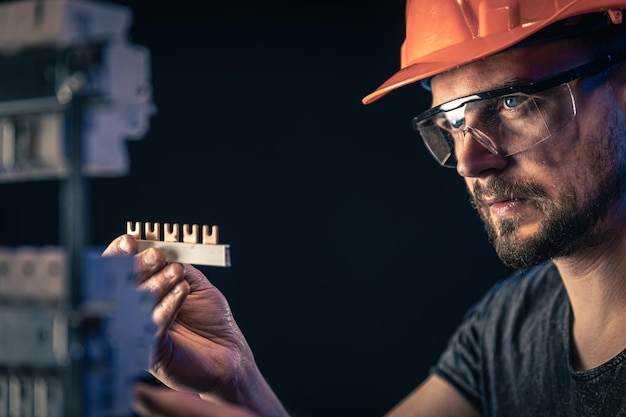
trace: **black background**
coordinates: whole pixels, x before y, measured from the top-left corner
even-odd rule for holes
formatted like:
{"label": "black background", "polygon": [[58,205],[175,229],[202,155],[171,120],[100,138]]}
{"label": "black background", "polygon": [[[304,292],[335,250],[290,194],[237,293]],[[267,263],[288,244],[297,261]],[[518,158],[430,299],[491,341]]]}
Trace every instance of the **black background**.
{"label": "black background", "polygon": [[[231,244],[232,268],[201,268],[229,299],[236,318],[255,353],[258,364],[287,408],[297,416],[381,416],[419,384],[438,356],[467,308],[509,270],[499,263],[468,200],[462,181],[454,171],[438,167],[410,127],[410,119],[428,107],[429,96],[417,86],[404,88],[366,107],[359,101],[399,68],[399,49],[404,36],[404,1],[366,2],[359,0],[310,1],[158,2],[131,0],[119,2],[133,9],[130,42],[150,49],[155,108],[148,134],[142,140],[127,142],[131,165],[126,177],[91,179],[89,188],[90,244],[103,245],[125,231],[126,220],[220,225],[220,242]],[[52,244],[58,241],[59,187],[54,180],[2,185],[1,245]]]}

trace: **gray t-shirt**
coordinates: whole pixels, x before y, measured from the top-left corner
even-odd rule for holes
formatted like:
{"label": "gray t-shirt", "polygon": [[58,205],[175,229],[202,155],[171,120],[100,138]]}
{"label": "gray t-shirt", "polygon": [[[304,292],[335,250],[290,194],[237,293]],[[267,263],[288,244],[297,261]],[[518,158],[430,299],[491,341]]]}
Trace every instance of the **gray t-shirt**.
{"label": "gray t-shirt", "polygon": [[626,416],[626,350],[603,365],[585,372],[574,372],[570,366],[569,343],[570,302],[558,272],[552,262],[517,273],[495,285],[489,293],[470,310],[432,371],[450,383],[486,417],[573,417]]}

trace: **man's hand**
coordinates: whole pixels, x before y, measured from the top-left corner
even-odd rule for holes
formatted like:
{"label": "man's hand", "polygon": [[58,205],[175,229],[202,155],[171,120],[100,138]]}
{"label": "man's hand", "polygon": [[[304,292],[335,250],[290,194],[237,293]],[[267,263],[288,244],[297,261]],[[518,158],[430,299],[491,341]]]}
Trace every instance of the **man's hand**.
{"label": "man's hand", "polygon": [[181,391],[194,391],[204,395],[216,394],[228,401],[245,404],[253,400],[244,397],[257,394],[245,391],[244,381],[256,382],[255,378],[260,376],[251,351],[235,321],[225,297],[200,271],[190,265],[166,262],[164,254],[159,249],[151,248],[137,254],[137,243],[130,235],[122,235],[113,241],[104,251],[103,256],[135,254],[135,270],[139,288],[150,291],[157,302],[153,311],[153,319],[157,326],[157,339],[151,357],[151,373],[169,387]]}

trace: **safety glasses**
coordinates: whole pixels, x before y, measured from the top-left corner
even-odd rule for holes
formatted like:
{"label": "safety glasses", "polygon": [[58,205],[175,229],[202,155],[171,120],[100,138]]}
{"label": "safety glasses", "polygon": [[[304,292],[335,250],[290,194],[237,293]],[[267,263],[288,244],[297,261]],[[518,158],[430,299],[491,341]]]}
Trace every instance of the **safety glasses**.
{"label": "safety glasses", "polygon": [[508,156],[527,150],[547,139],[571,122],[576,114],[576,105],[574,96],[568,83],[581,77],[598,73],[626,59],[626,53],[621,52],[606,56],[558,74],[528,84],[512,86],[475,94],[453,100],[432,108],[413,119],[413,128],[419,132],[428,150],[443,167],[456,168],[457,160],[454,147],[462,146],[467,134],[471,135],[476,141],[495,155]]}

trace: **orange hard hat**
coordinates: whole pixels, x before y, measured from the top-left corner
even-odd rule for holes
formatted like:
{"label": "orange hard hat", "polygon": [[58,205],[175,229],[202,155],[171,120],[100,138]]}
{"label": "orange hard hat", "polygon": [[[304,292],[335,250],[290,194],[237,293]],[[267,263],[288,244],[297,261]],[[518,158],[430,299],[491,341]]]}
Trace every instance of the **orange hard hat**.
{"label": "orange hard hat", "polygon": [[406,36],[401,48],[401,69],[392,76],[376,90],[362,99],[363,104],[368,104],[397,88],[432,76],[504,50],[521,42],[549,25],[576,16],[598,12],[609,12],[612,22],[616,23],[621,20],[621,10],[626,7],[626,0],[407,0],[406,9]]}

